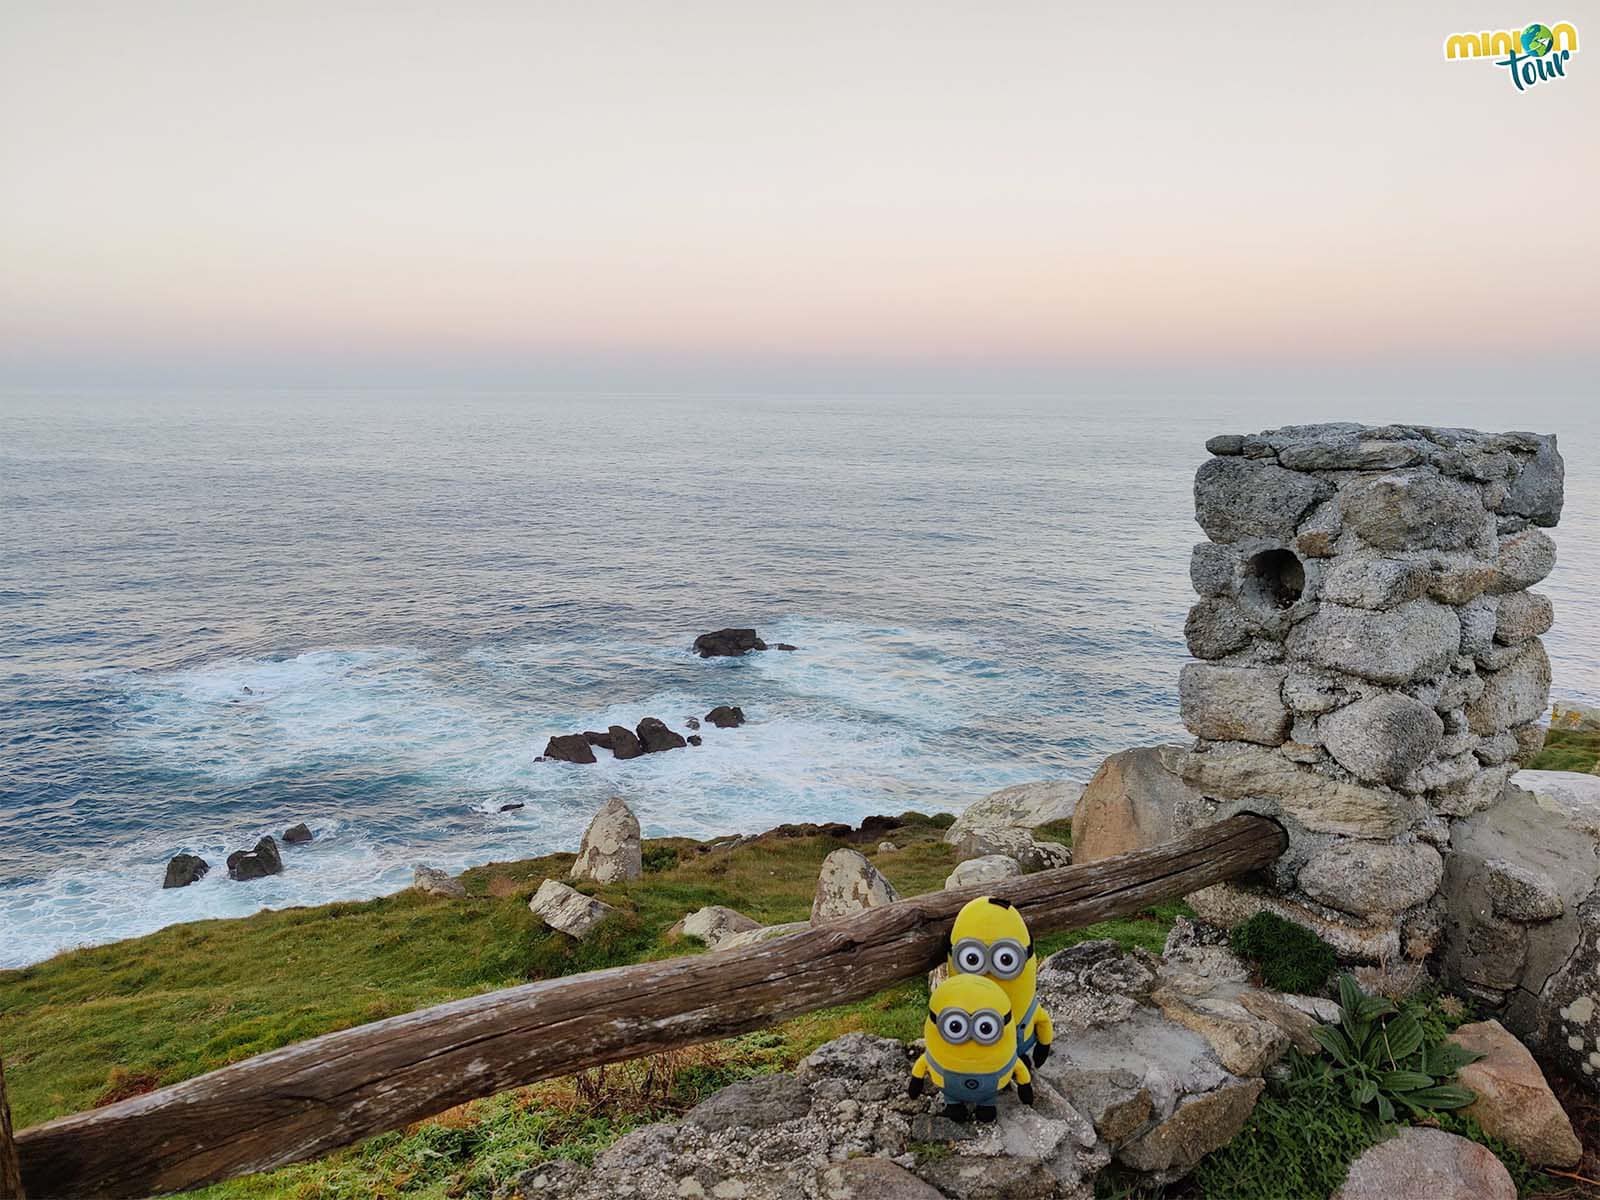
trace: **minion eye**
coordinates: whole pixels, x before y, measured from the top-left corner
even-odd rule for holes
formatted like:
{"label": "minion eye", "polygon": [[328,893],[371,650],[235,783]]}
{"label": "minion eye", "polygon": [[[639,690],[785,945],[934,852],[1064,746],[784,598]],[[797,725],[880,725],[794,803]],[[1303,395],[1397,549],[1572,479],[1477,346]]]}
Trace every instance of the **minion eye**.
{"label": "minion eye", "polygon": [[1003,1031],[1003,1026],[999,1017],[989,1011],[975,1015],[973,1019],[972,1030],[974,1039],[983,1044],[992,1044],[998,1041]]}
{"label": "minion eye", "polygon": [[991,951],[990,962],[992,972],[999,977],[1008,979],[1020,974],[1026,961],[1021,948],[1011,943],[998,943]]}
{"label": "minion eye", "polygon": [[972,1032],[968,1016],[964,1013],[957,1010],[948,1010],[939,1017],[938,1026],[941,1034],[948,1043],[959,1043],[967,1040]]}
{"label": "minion eye", "polygon": [[959,972],[976,974],[984,971],[987,965],[987,956],[984,948],[981,944],[973,942],[964,942],[957,946],[954,957],[955,965]]}

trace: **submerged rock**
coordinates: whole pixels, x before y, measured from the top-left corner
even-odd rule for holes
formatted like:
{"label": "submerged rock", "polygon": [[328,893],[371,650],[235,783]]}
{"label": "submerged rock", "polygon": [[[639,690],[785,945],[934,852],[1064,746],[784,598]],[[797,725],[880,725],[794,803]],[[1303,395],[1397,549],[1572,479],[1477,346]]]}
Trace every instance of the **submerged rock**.
{"label": "submerged rock", "polygon": [[578,764],[591,764],[597,761],[590,744],[583,733],[552,736],[548,741],[543,756],[546,760],[560,761]]}
{"label": "submerged rock", "polygon": [[672,730],[660,719],[653,717],[645,717],[638,724],[636,734],[645,754],[685,747],[687,743],[684,737]]}
{"label": "submerged rock", "polygon": [[179,888],[187,886],[203,878],[210,871],[210,864],[201,857],[185,853],[181,853],[172,857],[167,865],[163,882],[163,889]]}
{"label": "submerged rock", "polygon": [[698,636],[695,640],[693,650],[703,658],[741,656],[753,651],[763,651],[769,648],[755,630],[750,628],[726,628]]}
{"label": "submerged rock", "polygon": [[251,851],[242,850],[231,853],[226,860],[230,878],[239,881],[247,881],[281,873],[283,868],[278,846],[274,839],[269,836],[261,838]]}

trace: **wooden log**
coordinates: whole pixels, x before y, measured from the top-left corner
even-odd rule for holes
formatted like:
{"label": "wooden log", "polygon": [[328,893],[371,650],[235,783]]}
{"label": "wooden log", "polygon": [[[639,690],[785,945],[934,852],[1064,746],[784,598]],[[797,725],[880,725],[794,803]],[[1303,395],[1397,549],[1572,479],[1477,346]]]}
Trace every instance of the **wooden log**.
{"label": "wooden log", "polygon": [[18,1152],[13,1132],[12,1121],[5,1084],[3,1060],[0,1060],[0,1200],[25,1200]]}
{"label": "wooden log", "polygon": [[24,1130],[18,1137],[24,1182],[35,1196],[131,1197],[174,1191],[308,1159],[476,1098],[603,1063],[749,1032],[801,1013],[864,998],[899,980],[922,974],[943,959],[947,934],[959,907],[978,894],[1000,896],[1018,905],[1035,934],[1073,928],[1133,912],[1270,864],[1287,843],[1275,822],[1249,815],[1232,818],[1157,847],[984,886],[915,897],[755,946],[552,979],[463,999],[284,1047],[151,1093]]}

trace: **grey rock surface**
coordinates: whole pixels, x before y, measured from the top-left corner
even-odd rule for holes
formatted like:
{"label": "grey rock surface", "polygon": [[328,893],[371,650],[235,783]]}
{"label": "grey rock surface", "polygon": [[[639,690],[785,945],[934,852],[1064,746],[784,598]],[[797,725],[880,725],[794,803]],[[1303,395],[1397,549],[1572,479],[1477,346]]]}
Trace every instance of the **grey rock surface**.
{"label": "grey rock surface", "polygon": [[1083,785],[1064,779],[1054,779],[1013,785],[996,791],[968,805],[945,832],[943,840],[955,846],[972,829],[1011,828],[1030,830],[1057,821],[1071,820]]}
{"label": "grey rock surface", "polygon": [[529,903],[530,911],[550,928],[579,940],[587,938],[599,924],[614,913],[615,909],[599,900],[588,896],[556,880],[545,879]]}
{"label": "grey rock surface", "polygon": [[822,864],[811,910],[811,921],[814,925],[854,914],[865,909],[895,902],[900,898],[893,886],[863,855],[853,849],[841,848],[830,853]]}
{"label": "grey rock surface", "polygon": [[1281,744],[1286,739],[1292,717],[1282,698],[1282,685],[1287,671],[1281,667],[1234,667],[1190,662],[1181,670],[1179,687],[1181,712],[1185,725],[1195,736],[1220,741],[1246,741],[1272,746]]}
{"label": "grey rock surface", "polygon": [[414,868],[413,881],[413,888],[422,893],[443,898],[460,899],[466,897],[467,893],[462,883],[443,870],[425,865],[418,865]]}
{"label": "grey rock surface", "polygon": [[642,877],[642,849],[640,825],[636,816],[621,797],[609,798],[592,819],[582,838],[577,856],[570,871],[570,879],[589,880],[604,884],[638,879]]}
{"label": "grey rock surface", "polygon": [[1323,717],[1318,726],[1322,743],[1339,764],[1361,779],[1392,786],[1401,784],[1419,764],[1431,758],[1444,738],[1444,722],[1432,707],[1403,694],[1383,692],[1366,697]]}
{"label": "grey rock surface", "polygon": [[1438,1129],[1411,1127],[1365,1151],[1351,1166],[1345,1181],[1331,1200],[1515,1200],[1517,1190],[1506,1168],[1486,1147]]}
{"label": "grey rock surface", "polygon": [[1333,494],[1333,487],[1325,481],[1269,464],[1233,458],[1214,458],[1202,465],[1195,478],[1196,519],[1211,540],[1226,543],[1252,537],[1287,539],[1293,536],[1298,521],[1316,505]]}

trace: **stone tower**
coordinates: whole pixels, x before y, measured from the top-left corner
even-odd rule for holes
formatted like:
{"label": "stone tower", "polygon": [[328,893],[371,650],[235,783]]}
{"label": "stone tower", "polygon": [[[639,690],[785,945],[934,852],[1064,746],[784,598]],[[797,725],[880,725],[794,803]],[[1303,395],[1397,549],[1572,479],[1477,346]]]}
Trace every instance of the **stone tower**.
{"label": "stone tower", "polygon": [[1209,540],[1195,547],[1190,572],[1199,597],[1185,625],[1192,661],[1180,676],[1181,716],[1198,741],[1167,764],[1190,784],[1196,800],[1179,823],[1205,823],[1244,810],[1275,815],[1289,832],[1289,849],[1266,880],[1212,887],[1190,898],[1203,918],[1227,926],[1265,907],[1316,929],[1348,958],[1426,957],[1436,946],[1441,925],[1438,894],[1453,821],[1495,805],[1517,765],[1540,749],[1551,671],[1540,637],[1552,624],[1552,603],[1530,588],[1551,572],[1563,493],[1563,463],[1552,435],[1340,423],[1213,437],[1195,481],[1196,518]]}

